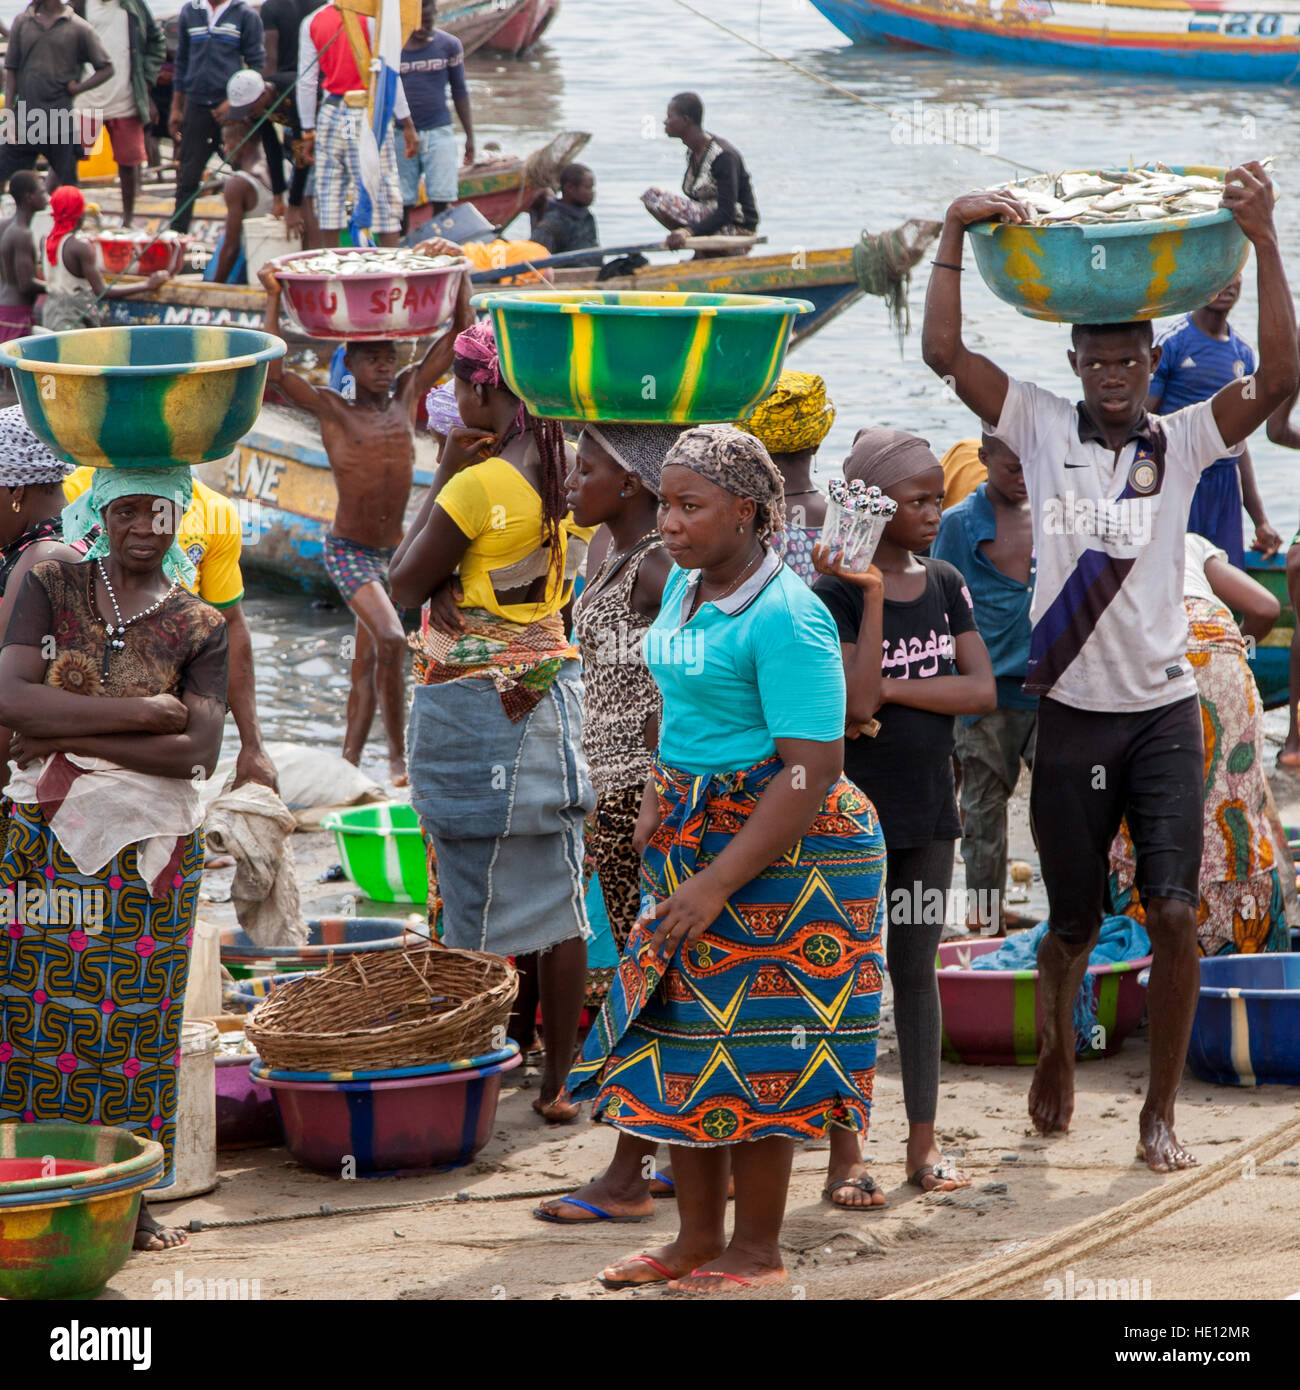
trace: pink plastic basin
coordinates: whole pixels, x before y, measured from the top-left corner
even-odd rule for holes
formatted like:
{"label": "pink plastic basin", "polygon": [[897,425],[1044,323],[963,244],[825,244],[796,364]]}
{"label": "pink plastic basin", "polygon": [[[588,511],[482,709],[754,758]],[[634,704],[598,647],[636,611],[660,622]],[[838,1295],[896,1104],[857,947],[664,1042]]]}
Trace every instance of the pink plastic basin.
{"label": "pink plastic basin", "polygon": [[336,1177],[346,1176],[344,1161],[357,1176],[378,1176],[418,1172],[468,1163],[492,1135],[502,1074],[520,1065],[521,1057],[513,1042],[500,1051],[457,1063],[369,1075],[366,1079],[306,1080],[323,1074],[273,1071],[256,1062],[251,1073],[254,1080],[272,1089],[283,1126],[285,1143],[292,1155],[303,1165]]}
{"label": "pink plastic basin", "polygon": [[321,255],[316,250],[283,257],[276,266],[276,274],[282,285],[285,304],[307,336],[348,341],[426,336],[451,317],[463,275],[470,269],[468,260],[429,270],[395,275],[388,271],[365,272],[342,276],[294,272],[294,262]]}
{"label": "pink plastic basin", "polygon": [[39,1158],[0,1158],[0,1184],[67,1175],[90,1171],[103,1165],[90,1161],[44,1156]]}
{"label": "pink plastic basin", "polygon": [[274,1097],[269,1087],[253,1080],[250,1074],[250,1064],[257,1060],[256,1054],[219,1055],[216,1059],[215,1081],[216,1095],[216,1134],[218,1148],[242,1148],[283,1144],[283,1132]]}
{"label": "pink plastic basin", "polygon": [[[995,940],[952,942],[940,945],[938,978],[943,1022],[943,1053],[950,1062],[1033,1065],[1037,1059],[1042,1032],[1042,1010],[1037,971],[947,970],[946,966],[996,950],[1002,943]],[[1150,956],[1133,961],[1090,967],[1087,973],[1092,989],[1097,1023],[1104,1031],[1104,1045],[1078,1054],[1080,1061],[1114,1054],[1141,1022],[1145,1005],[1145,988],[1137,982],[1139,973],[1151,964]]]}

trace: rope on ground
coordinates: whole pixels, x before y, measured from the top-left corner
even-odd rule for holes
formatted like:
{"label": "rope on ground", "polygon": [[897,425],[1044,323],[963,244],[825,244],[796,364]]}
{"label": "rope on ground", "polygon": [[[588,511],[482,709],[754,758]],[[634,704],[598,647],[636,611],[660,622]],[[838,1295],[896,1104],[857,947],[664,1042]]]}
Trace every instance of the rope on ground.
{"label": "rope on ground", "polygon": [[183,1229],[194,1232],[231,1228],[241,1228],[283,1222],[334,1216],[371,1215],[390,1211],[411,1210],[424,1207],[537,1199],[564,1195],[574,1191],[575,1183],[565,1185],[492,1194],[480,1194],[463,1191],[451,1196],[437,1196],[392,1203],[370,1204],[346,1207],[335,1207],[329,1203],[321,1203],[317,1209],[239,1219],[208,1221],[196,1218],[184,1224]]}
{"label": "rope on ground", "polygon": [[1060,1269],[1063,1261],[1073,1261],[1130,1236],[1149,1225],[1171,1215],[1241,1176],[1243,1162],[1250,1161],[1255,1167],[1300,1143],[1300,1118],[1288,1120],[1208,1166],[1185,1171],[1119,1205],[1000,1256],[986,1258],[952,1272],[886,1295],[888,1301],[974,1297],[991,1298],[1017,1286]]}
{"label": "rope on ground", "polygon": [[[791,59],[785,58],[726,25],[684,0],[671,0],[675,4],[768,58],[793,70],[853,101],[881,112],[894,120],[905,120],[924,135],[924,126],[908,113],[896,108],[890,108],[838,84]],[[984,148],[974,142],[953,138],[944,142],[968,149],[987,158],[994,159],[1020,172],[1035,173],[1045,172],[1025,163]]]}

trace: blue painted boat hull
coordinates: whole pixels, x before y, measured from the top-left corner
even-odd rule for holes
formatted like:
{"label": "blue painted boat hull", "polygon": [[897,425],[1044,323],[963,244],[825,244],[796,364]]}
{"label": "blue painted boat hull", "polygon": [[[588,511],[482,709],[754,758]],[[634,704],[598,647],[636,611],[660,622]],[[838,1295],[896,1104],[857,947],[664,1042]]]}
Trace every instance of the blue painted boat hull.
{"label": "blue painted boat hull", "polygon": [[[1289,83],[1300,80],[1300,14],[1287,2],[1265,12],[1194,9],[1161,10],[1121,3],[1082,5],[1049,0],[1002,4],[996,12],[970,4],[925,4],[912,0],[813,0],[814,6],[855,43],[893,43],[1015,63],[1164,75],[1201,81]],[[1062,14],[1079,17],[1076,24],[1061,23]]]}

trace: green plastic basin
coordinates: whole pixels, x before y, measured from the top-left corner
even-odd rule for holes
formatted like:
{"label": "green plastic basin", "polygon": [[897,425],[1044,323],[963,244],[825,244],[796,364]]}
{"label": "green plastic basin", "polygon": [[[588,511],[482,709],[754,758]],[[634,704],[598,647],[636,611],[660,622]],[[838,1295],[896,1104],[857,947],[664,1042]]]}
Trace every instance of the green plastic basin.
{"label": "green plastic basin", "polygon": [[333,831],[343,869],[369,899],[384,902],[425,904],[428,896],[428,869],[418,815],[408,803],[371,803],[330,813],[322,819],[322,827]]}
{"label": "green plastic basin", "polygon": [[737,420],[769,393],[780,372],[796,315],[813,309],[809,301],[768,296],[636,291],[524,291],[476,295],[473,304],[491,313],[504,380],[536,416],[567,419],[686,424]]}

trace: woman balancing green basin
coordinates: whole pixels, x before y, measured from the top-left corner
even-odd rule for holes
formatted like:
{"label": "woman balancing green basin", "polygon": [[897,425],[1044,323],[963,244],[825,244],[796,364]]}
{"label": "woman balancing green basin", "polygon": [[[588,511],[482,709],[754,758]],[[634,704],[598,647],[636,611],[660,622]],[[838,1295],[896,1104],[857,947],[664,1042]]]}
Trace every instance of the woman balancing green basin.
{"label": "woman balancing green basin", "polygon": [[169,467],[225,459],[258,419],[269,361],[286,352],[282,340],[257,330],[214,327],[144,326],[101,328],[27,337],[0,346],[0,367],[10,367],[22,410],[33,432],[64,460],[90,466]]}
{"label": "woman balancing green basin", "polygon": [[764,296],[634,291],[525,291],[482,294],[471,302],[491,314],[505,382],[536,416],[566,419],[685,424],[740,419],[770,391],[780,371],[795,317],[814,308],[808,301]]}

